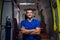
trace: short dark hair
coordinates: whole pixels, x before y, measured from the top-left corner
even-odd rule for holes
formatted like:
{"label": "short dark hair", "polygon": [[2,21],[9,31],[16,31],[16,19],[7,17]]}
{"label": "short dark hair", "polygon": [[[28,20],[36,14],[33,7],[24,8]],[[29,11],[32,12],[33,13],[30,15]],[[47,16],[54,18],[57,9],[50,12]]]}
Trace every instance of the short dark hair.
{"label": "short dark hair", "polygon": [[33,12],[33,9],[32,8],[28,8],[27,10],[26,8],[26,12],[28,10],[32,10]]}

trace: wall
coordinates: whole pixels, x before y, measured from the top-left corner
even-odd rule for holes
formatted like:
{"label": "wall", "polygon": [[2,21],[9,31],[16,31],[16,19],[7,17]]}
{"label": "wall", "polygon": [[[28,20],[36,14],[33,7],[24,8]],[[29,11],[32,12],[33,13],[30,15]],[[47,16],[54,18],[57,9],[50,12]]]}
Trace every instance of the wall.
{"label": "wall", "polygon": [[6,21],[6,17],[9,16],[10,16],[12,20],[12,3],[6,2],[4,2],[4,4],[2,16],[2,24],[5,25]]}
{"label": "wall", "polygon": [[51,13],[52,15],[51,10],[49,0],[40,0],[39,4],[40,10],[43,9],[45,22],[46,26],[46,32],[49,34],[52,30],[53,32],[52,25],[52,17]]}
{"label": "wall", "polygon": [[12,3],[10,2],[4,2],[2,15],[2,29],[1,36],[1,40],[5,40],[5,28],[4,28],[6,21],[6,17],[9,16],[10,16],[12,20]]}

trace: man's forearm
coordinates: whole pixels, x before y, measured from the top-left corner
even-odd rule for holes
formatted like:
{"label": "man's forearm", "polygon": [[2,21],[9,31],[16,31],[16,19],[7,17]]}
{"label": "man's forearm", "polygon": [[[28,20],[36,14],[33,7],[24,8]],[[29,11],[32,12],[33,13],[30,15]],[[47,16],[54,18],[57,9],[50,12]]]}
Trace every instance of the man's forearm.
{"label": "man's forearm", "polygon": [[40,34],[40,31],[39,31],[35,29],[30,30],[24,29],[26,30],[22,30],[22,33],[29,34]]}
{"label": "man's forearm", "polygon": [[40,30],[36,30],[32,32],[30,33],[32,34],[40,34]]}
{"label": "man's forearm", "polygon": [[40,32],[36,32],[35,30],[26,30],[22,33],[29,34],[40,34]]}
{"label": "man's forearm", "polygon": [[33,32],[30,34],[40,34],[40,32]]}
{"label": "man's forearm", "polygon": [[22,33],[31,33],[35,31],[35,29],[29,30],[25,29],[27,30],[23,30]]}

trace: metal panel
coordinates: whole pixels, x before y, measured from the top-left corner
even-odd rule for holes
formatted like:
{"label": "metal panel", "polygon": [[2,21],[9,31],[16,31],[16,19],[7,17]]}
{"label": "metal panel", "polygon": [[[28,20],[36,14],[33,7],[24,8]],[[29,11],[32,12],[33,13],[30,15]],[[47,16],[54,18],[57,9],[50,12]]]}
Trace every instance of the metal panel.
{"label": "metal panel", "polygon": [[6,1],[12,1],[10,0],[3,0]]}
{"label": "metal panel", "polygon": [[[58,12],[58,18],[59,20],[58,27],[59,25],[58,29],[59,33],[60,31],[60,1],[58,0],[56,0],[57,4]],[[60,40],[60,32],[58,35],[59,39]]]}
{"label": "metal panel", "polygon": [[2,15],[2,26],[3,24],[2,29],[1,36],[1,40],[5,40],[5,28],[4,28],[6,21],[6,17],[9,16],[10,16],[12,20],[12,3],[10,2],[4,2],[3,10]]}

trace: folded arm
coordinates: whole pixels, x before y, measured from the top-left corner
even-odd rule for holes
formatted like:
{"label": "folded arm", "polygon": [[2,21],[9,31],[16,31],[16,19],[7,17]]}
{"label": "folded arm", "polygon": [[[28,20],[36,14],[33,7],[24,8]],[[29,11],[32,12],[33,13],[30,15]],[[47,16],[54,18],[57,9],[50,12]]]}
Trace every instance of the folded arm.
{"label": "folded arm", "polygon": [[40,30],[41,32],[40,28],[36,27],[36,29],[30,34],[40,34]]}
{"label": "folded arm", "polygon": [[22,27],[21,30],[22,33],[28,34],[34,31],[34,29],[30,30],[25,29],[25,27]]}
{"label": "folded arm", "polygon": [[37,28],[36,29],[28,30],[23,27],[22,26],[21,31],[22,33],[29,34],[40,34],[40,28],[35,27]]}

